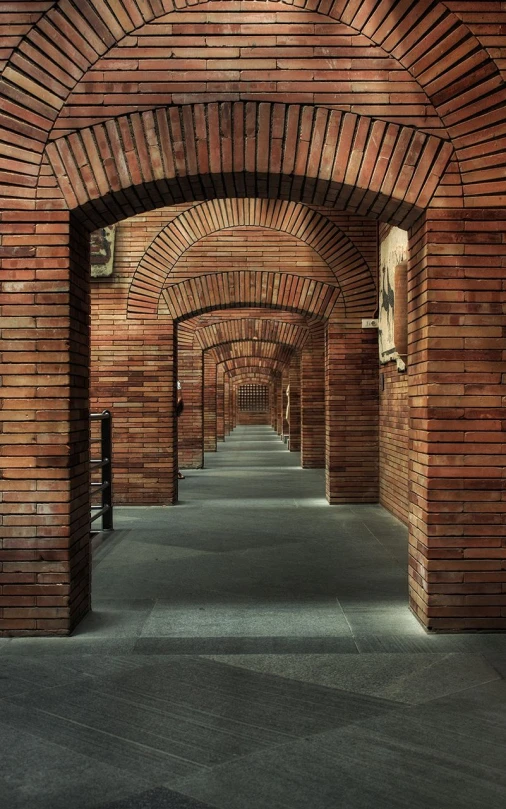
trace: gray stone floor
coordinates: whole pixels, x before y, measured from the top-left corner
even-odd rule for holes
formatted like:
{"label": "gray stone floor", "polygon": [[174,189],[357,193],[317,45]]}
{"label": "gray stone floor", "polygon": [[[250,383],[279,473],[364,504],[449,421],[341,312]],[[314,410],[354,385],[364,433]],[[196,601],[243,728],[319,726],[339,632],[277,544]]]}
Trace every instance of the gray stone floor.
{"label": "gray stone floor", "polygon": [[426,635],[406,606],[406,529],[379,506],[327,506],[321,470],[300,470],[298,454],[291,453],[269,428],[240,428],[206,460],[207,469],[186,472],[177,508],[117,508],[115,533],[95,551],[92,611],[72,637],[0,640],[0,806],[11,809],[333,809],[504,809],[506,798],[506,634]]}

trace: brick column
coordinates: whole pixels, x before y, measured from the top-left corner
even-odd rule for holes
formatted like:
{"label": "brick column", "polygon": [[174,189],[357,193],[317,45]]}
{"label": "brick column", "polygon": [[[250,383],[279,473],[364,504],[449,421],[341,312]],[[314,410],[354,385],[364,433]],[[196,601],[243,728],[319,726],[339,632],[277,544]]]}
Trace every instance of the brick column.
{"label": "brick column", "polygon": [[301,398],[300,389],[300,366],[301,360],[300,353],[296,352],[290,363],[289,370],[290,400],[289,427],[289,447],[290,451],[300,451],[301,445],[301,407],[300,402]]}
{"label": "brick column", "polygon": [[237,401],[237,385],[234,385],[231,389],[231,416],[232,430],[236,427],[238,422]]}
{"label": "brick column", "polygon": [[326,492],[329,503],[373,503],[378,501],[378,359],[377,334],[375,330],[364,330],[358,317],[345,319],[333,314],[327,323],[325,361],[326,390],[325,394],[326,416]]}
{"label": "brick column", "polygon": [[114,499],[116,504],[139,505],[173,504],[177,498],[175,436],[175,424],[174,329],[171,321],[164,321],[163,326],[156,318],[137,320],[124,318],[115,323],[113,329],[106,335],[103,330],[93,335],[92,342],[94,347],[91,385],[93,410],[111,409],[113,416]]}
{"label": "brick column", "polygon": [[202,349],[178,347],[178,379],[181,384],[181,393],[184,404],[184,409],[177,422],[178,434],[178,466],[182,469],[199,469],[203,467],[204,461],[204,429],[203,414],[204,410],[203,399],[203,354]]}
{"label": "brick column", "polygon": [[283,395],[282,378],[281,373],[277,379],[276,386],[276,430],[278,435],[282,437],[283,433]]}
{"label": "brick column", "polygon": [[272,428],[276,430],[277,426],[277,412],[276,408],[277,394],[277,379],[271,379],[269,386],[269,393],[270,415],[270,424]]}
{"label": "brick column", "polygon": [[204,352],[204,388],[203,392],[204,400],[204,452],[216,452],[217,447],[216,428],[216,384],[217,376],[216,361],[210,356],[208,352]]}
{"label": "brick column", "polygon": [[312,341],[303,349],[301,357],[301,464],[303,468],[324,468],[325,464],[325,358],[323,334],[313,337]]}
{"label": "brick column", "polygon": [[216,405],[217,421],[217,441],[224,441],[224,370],[222,364],[218,364],[217,369]]}
{"label": "brick column", "polygon": [[224,379],[224,437],[228,436],[231,431],[231,387],[230,380],[227,375]]}
{"label": "brick column", "polygon": [[411,237],[408,292],[409,330],[410,442],[410,575],[412,608],[426,627],[433,630],[506,629],[506,504],[504,462],[506,455],[505,339],[506,265],[505,210],[431,211]]}
{"label": "brick column", "polygon": [[6,211],[1,224],[2,244],[0,251],[2,282],[1,306],[2,388],[3,425],[1,458],[3,485],[0,568],[2,603],[0,611],[0,635],[26,635],[68,634],[90,607],[89,538],[89,416],[88,389],[89,359],[89,239],[64,211],[31,211]]}

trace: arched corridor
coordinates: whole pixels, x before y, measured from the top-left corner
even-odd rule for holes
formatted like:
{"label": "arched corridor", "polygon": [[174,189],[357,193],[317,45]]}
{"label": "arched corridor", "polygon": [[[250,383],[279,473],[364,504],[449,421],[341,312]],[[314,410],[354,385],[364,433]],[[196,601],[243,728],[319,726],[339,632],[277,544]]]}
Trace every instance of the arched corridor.
{"label": "arched corridor", "polygon": [[[497,0],[24,0],[0,3],[0,658],[5,687],[0,696],[0,756],[7,766],[0,802],[11,809],[282,809],[405,809],[495,809],[506,805],[503,728],[506,627],[506,157],[506,8]],[[115,532],[94,537],[90,505],[113,490]],[[97,456],[89,415],[112,412],[112,449]]]}

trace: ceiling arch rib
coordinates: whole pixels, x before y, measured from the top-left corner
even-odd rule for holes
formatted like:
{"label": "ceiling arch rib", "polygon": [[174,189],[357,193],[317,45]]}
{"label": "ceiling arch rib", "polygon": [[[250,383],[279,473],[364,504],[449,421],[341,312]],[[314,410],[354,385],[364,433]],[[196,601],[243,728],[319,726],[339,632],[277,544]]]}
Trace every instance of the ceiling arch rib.
{"label": "ceiling arch rib", "polygon": [[[448,142],[409,127],[334,109],[276,102],[226,101],[169,107],[121,116],[48,143],[46,153],[67,204],[90,230],[149,209],[200,199],[231,197],[230,186],[237,191],[233,196],[288,199],[314,205],[327,206],[386,221],[408,228],[428,205],[454,151]],[[296,136],[300,129],[307,133],[307,140]]]}
{"label": "ceiling arch rib", "polygon": [[272,371],[268,369],[262,369],[258,368],[245,369],[241,368],[228,371],[226,373],[228,379],[233,381],[237,384],[254,381],[260,381],[267,384],[275,381],[279,379],[281,375],[278,371]]}
{"label": "ceiling arch rib", "polygon": [[325,320],[340,303],[338,288],[316,281],[286,273],[278,273],[246,271],[237,271],[200,276],[164,289],[162,293],[171,318],[178,322],[202,312],[248,306],[260,306],[274,310],[279,309],[295,312]]}
{"label": "ceiling arch rib", "polygon": [[212,347],[207,350],[209,354],[215,358],[217,362],[222,362],[234,359],[239,359],[248,358],[255,361],[258,359],[272,359],[286,364],[290,362],[294,354],[294,347],[282,344],[272,343],[240,341]]}
{"label": "ceiling arch rib", "polygon": [[286,366],[285,362],[269,358],[258,358],[254,361],[249,357],[243,358],[235,358],[223,361],[217,364],[223,369],[224,373],[229,373],[233,371],[241,371],[245,373],[261,370],[271,372],[281,373]]}
{"label": "ceiling arch rib", "polygon": [[184,211],[157,234],[138,263],[129,291],[128,310],[133,314],[147,314],[157,312],[159,294],[171,277],[171,272],[181,258],[193,245],[211,234],[233,227],[262,227],[291,235],[313,249],[328,267],[342,291],[348,310],[358,304],[362,307],[367,304],[367,298],[371,296],[371,304],[376,294],[373,274],[366,261],[351,239],[334,223],[317,211],[303,204],[277,200],[243,199],[234,198],[208,201]]}
{"label": "ceiling arch rib", "polygon": [[[298,5],[299,12],[320,13],[325,20],[345,23],[376,45],[408,71],[430,100],[456,145],[464,180],[467,205],[476,206],[486,204],[487,195],[503,194],[504,172],[496,160],[495,172],[488,172],[484,183],[480,170],[489,168],[506,120],[505,88],[498,66],[461,18],[448,8],[448,3],[417,0],[409,3],[390,0],[375,4],[364,0],[303,0]],[[175,5],[173,0],[119,0],[114,5],[114,15],[105,3],[50,3],[42,15],[27,15],[25,32],[17,42],[18,48],[8,56],[2,75],[2,93],[9,111],[8,126],[10,132],[25,135],[44,143],[72,92],[91,66],[127,36],[149,22],[194,6],[193,0],[183,0]],[[30,146],[22,143],[19,150],[21,162],[12,169],[14,186],[27,184],[22,155],[30,152]],[[293,8],[292,0],[271,0],[271,8],[287,6]],[[27,128],[26,110],[31,111],[33,123]],[[437,41],[428,35],[432,28],[437,32]],[[8,138],[6,156],[10,155]],[[478,110],[475,99],[481,99]]]}
{"label": "ceiling arch rib", "polygon": [[307,341],[310,335],[308,327],[275,320],[262,320],[250,318],[237,320],[225,320],[215,324],[195,329],[193,346],[200,346],[204,350],[208,348],[239,341],[262,342],[271,342],[290,346],[301,349]]}

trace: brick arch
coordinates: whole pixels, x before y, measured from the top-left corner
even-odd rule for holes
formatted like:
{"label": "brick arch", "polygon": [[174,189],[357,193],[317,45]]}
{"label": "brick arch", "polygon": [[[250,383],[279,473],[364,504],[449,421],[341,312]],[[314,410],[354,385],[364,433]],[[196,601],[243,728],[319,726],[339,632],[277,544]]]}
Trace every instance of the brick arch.
{"label": "brick arch", "polygon": [[[209,235],[228,228],[242,226],[266,228],[287,233],[302,241],[315,251],[329,268],[341,290],[347,308],[352,309],[357,303],[362,308],[369,305],[373,307],[376,296],[375,282],[369,266],[350,238],[334,223],[320,213],[300,203],[277,200],[232,198],[206,201],[183,212],[157,234],[140,260],[133,277],[129,292],[128,312],[135,315],[155,314],[158,308],[158,300],[162,289],[170,278],[171,271],[183,254],[194,244]],[[361,292],[357,296],[357,285]]]}
{"label": "brick arch", "polygon": [[430,201],[451,158],[453,146],[439,138],[408,127],[334,109],[277,102],[226,102],[168,107],[126,115],[55,140],[47,146],[46,153],[68,207],[91,230],[149,209],[185,202],[234,196],[284,199],[345,210],[358,215],[385,220],[405,228],[413,224]]}
{"label": "brick arch", "polygon": [[234,380],[235,384],[240,384],[244,382],[257,381],[266,382],[268,383],[280,378],[280,373],[276,371],[271,371],[267,369],[258,369],[249,371],[245,371],[241,369],[227,371],[226,373],[229,379]]}
{"label": "brick arch", "polygon": [[[488,168],[488,158],[497,150],[496,139],[506,118],[505,91],[497,66],[480,42],[445,4],[419,0],[407,5],[384,1],[373,8],[369,0],[303,0],[297,8],[323,14],[325,19],[346,23],[394,58],[412,75],[424,90],[450,132],[450,137],[459,139],[458,148],[464,150],[480,141],[484,145],[470,163],[468,180],[476,187],[477,198],[471,197],[468,204],[478,204],[482,195],[494,192],[494,183],[502,177],[502,170],[489,169],[484,185],[475,175],[478,170]],[[28,29],[19,47],[11,56],[3,72],[2,84],[12,131],[26,135],[29,128],[37,134],[37,140],[44,142],[68,96],[90,66],[127,35],[147,22],[172,11],[195,5],[191,0],[174,3],[170,0],[129,0],[128,4],[116,3],[114,15],[105,4],[80,3],[78,7],[64,0],[53,5],[32,25],[33,17],[27,17]],[[13,172],[19,176],[13,183],[26,185],[26,171],[16,165]],[[437,48],[433,46],[435,39],[426,35],[428,19],[435,29]],[[441,76],[435,66],[436,61],[445,65],[445,71]],[[34,124],[26,127],[27,110]],[[474,106],[478,97],[482,108],[477,111]],[[484,126],[483,113],[488,113],[488,123]],[[31,147],[23,145],[19,152],[29,151]],[[291,0],[271,0],[277,2],[291,4]]]}
{"label": "brick arch", "polygon": [[276,320],[261,320],[257,318],[241,318],[243,319],[225,320],[221,322],[198,328],[194,331],[193,347],[200,347],[204,350],[208,348],[215,348],[222,345],[243,341],[281,344],[301,349],[309,339],[310,332],[308,327]]}
{"label": "brick arch", "polygon": [[249,370],[261,370],[281,373],[286,366],[286,362],[270,358],[258,358],[253,362],[251,357],[239,357],[223,361],[218,363],[223,369],[225,373],[238,371],[249,372]]}
{"label": "brick arch", "polygon": [[177,322],[193,317],[201,312],[250,306],[267,308],[275,310],[282,309],[325,320],[336,306],[342,307],[338,288],[327,284],[287,273],[274,273],[266,271],[238,271],[199,276],[163,289],[162,295],[170,317]]}
{"label": "brick arch", "polygon": [[208,349],[209,354],[215,358],[218,363],[234,359],[243,359],[248,358],[252,360],[261,359],[272,359],[284,363],[289,363],[295,350],[293,346],[278,343],[262,341],[237,341],[235,342],[225,343],[212,347]]}

